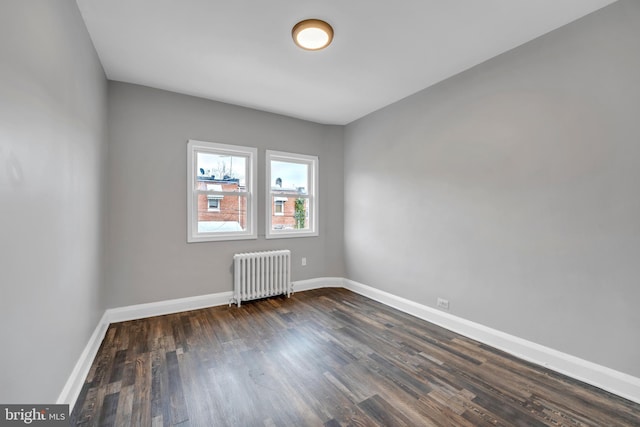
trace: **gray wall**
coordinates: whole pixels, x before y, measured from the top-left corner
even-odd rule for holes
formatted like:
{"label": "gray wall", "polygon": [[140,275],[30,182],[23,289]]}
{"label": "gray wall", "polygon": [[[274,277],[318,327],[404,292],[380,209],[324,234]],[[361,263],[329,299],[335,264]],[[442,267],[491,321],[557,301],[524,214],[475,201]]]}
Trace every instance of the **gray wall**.
{"label": "gray wall", "polygon": [[51,403],[55,402],[104,310],[100,301],[103,217],[104,174],[107,86],[106,79],[76,5],[73,0],[3,0],[0,4],[0,343],[0,403]]}
{"label": "gray wall", "polygon": [[640,377],[640,309],[640,128],[640,1],[620,2],[348,125],[345,131],[345,251],[347,276],[351,279],[433,307],[437,297],[449,298],[453,314],[627,373]]}
{"label": "gray wall", "polygon": [[[106,279],[108,308],[232,290],[232,256],[237,252],[285,248],[292,249],[293,280],[297,280],[331,275],[344,276],[342,248],[343,214],[343,128],[316,124],[272,114],[125,83],[109,82],[109,146],[108,241]],[[186,143],[190,139],[258,147],[258,239],[226,242],[186,243]],[[319,156],[320,174],[320,235],[316,237],[265,240],[264,204],[265,148]],[[307,257],[307,267],[300,266],[302,256]]]}

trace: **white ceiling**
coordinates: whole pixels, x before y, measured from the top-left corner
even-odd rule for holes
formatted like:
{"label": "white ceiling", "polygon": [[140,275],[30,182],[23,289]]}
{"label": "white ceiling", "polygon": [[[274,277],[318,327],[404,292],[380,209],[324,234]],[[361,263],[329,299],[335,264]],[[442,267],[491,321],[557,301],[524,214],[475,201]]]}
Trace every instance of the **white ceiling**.
{"label": "white ceiling", "polygon": [[[615,0],[246,0],[76,0],[108,78],[197,96],[328,124],[345,124],[557,28],[609,4]],[[296,22],[308,18],[324,19],[334,27],[335,35],[332,45],[323,51],[311,52],[299,49],[292,42],[291,29]]]}

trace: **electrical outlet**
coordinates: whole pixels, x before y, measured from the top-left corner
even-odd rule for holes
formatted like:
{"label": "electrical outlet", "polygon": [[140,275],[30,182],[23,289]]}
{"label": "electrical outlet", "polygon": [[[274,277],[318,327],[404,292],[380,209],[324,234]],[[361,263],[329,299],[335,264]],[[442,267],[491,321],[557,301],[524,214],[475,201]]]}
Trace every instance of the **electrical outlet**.
{"label": "electrical outlet", "polygon": [[449,308],[449,302],[447,299],[441,298],[437,298],[437,306],[444,309],[448,310]]}
{"label": "electrical outlet", "polygon": [[301,261],[301,265],[304,266],[308,265],[307,264],[307,260],[306,257],[302,257]]}

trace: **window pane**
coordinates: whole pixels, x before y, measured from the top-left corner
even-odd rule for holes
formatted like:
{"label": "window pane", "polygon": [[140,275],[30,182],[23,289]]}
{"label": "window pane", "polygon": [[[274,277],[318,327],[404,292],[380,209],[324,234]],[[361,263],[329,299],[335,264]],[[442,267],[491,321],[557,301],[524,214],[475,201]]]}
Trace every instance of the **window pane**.
{"label": "window pane", "polygon": [[257,172],[257,151],[255,147],[240,146],[193,140],[189,140],[187,147],[187,166],[189,187],[187,210],[187,222],[188,228],[187,243],[248,239],[257,239],[255,199]]}
{"label": "window pane", "polygon": [[[271,224],[272,230],[309,230],[309,199],[305,198],[290,198],[283,202],[280,197],[272,196],[272,202],[273,206],[272,210],[273,214],[271,218]],[[279,207],[281,205],[281,211]]]}
{"label": "window pane", "polygon": [[[246,176],[247,158],[242,156],[227,155],[204,152],[197,152],[196,167],[196,172],[197,182],[210,182],[217,181],[234,182],[237,184],[234,190],[223,188],[224,191],[244,191],[246,184]],[[197,189],[201,189],[199,184]]]}
{"label": "window pane", "polygon": [[308,194],[308,186],[309,188],[308,175],[309,165],[302,163],[296,163],[272,160],[271,163],[271,183],[272,191],[283,191],[304,194]]}
{"label": "window pane", "polygon": [[[198,193],[198,212],[197,216],[198,226],[198,233],[205,233],[226,232],[245,231],[247,228],[247,201],[245,196],[236,196],[230,195],[216,196],[220,198],[212,198],[205,193]],[[216,208],[211,208],[213,203]]]}
{"label": "window pane", "polygon": [[267,183],[266,212],[267,212],[265,238],[269,239],[278,238],[309,237],[318,235],[317,195],[318,191],[318,156],[266,150]]}

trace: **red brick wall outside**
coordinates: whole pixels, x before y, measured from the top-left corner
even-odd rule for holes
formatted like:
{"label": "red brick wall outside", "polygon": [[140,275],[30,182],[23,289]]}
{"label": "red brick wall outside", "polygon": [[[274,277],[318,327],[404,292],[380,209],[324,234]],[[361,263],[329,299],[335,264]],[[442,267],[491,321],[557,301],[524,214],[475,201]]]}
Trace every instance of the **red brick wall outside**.
{"label": "red brick wall outside", "polygon": [[[244,229],[246,228],[246,198],[227,195],[220,199],[219,206],[219,211],[209,211],[207,194],[198,194],[198,221],[212,221],[239,222],[240,226]],[[288,197],[284,204],[283,215],[272,215],[272,225],[274,229],[294,229],[296,224],[295,216],[295,205],[296,197]],[[198,181],[198,190],[207,191],[207,184],[212,184],[219,185],[223,191],[237,191],[239,186],[237,183],[224,181]],[[272,212],[275,212],[275,200],[272,200]]]}
{"label": "red brick wall outside", "polygon": [[[219,206],[219,211],[209,211],[207,194],[198,194],[198,221],[213,221],[238,222],[244,230],[246,227],[246,198],[244,197],[226,195],[220,199]],[[223,191],[238,191],[238,184],[221,181],[198,181],[198,190],[207,190],[207,184],[213,184],[220,185]]]}
{"label": "red brick wall outside", "polygon": [[[283,211],[284,215],[272,215],[272,227],[275,229],[294,229],[296,223],[294,215],[295,211],[295,197],[289,197],[284,203],[284,207]],[[276,201],[272,200],[272,212],[275,212],[275,202]]]}

